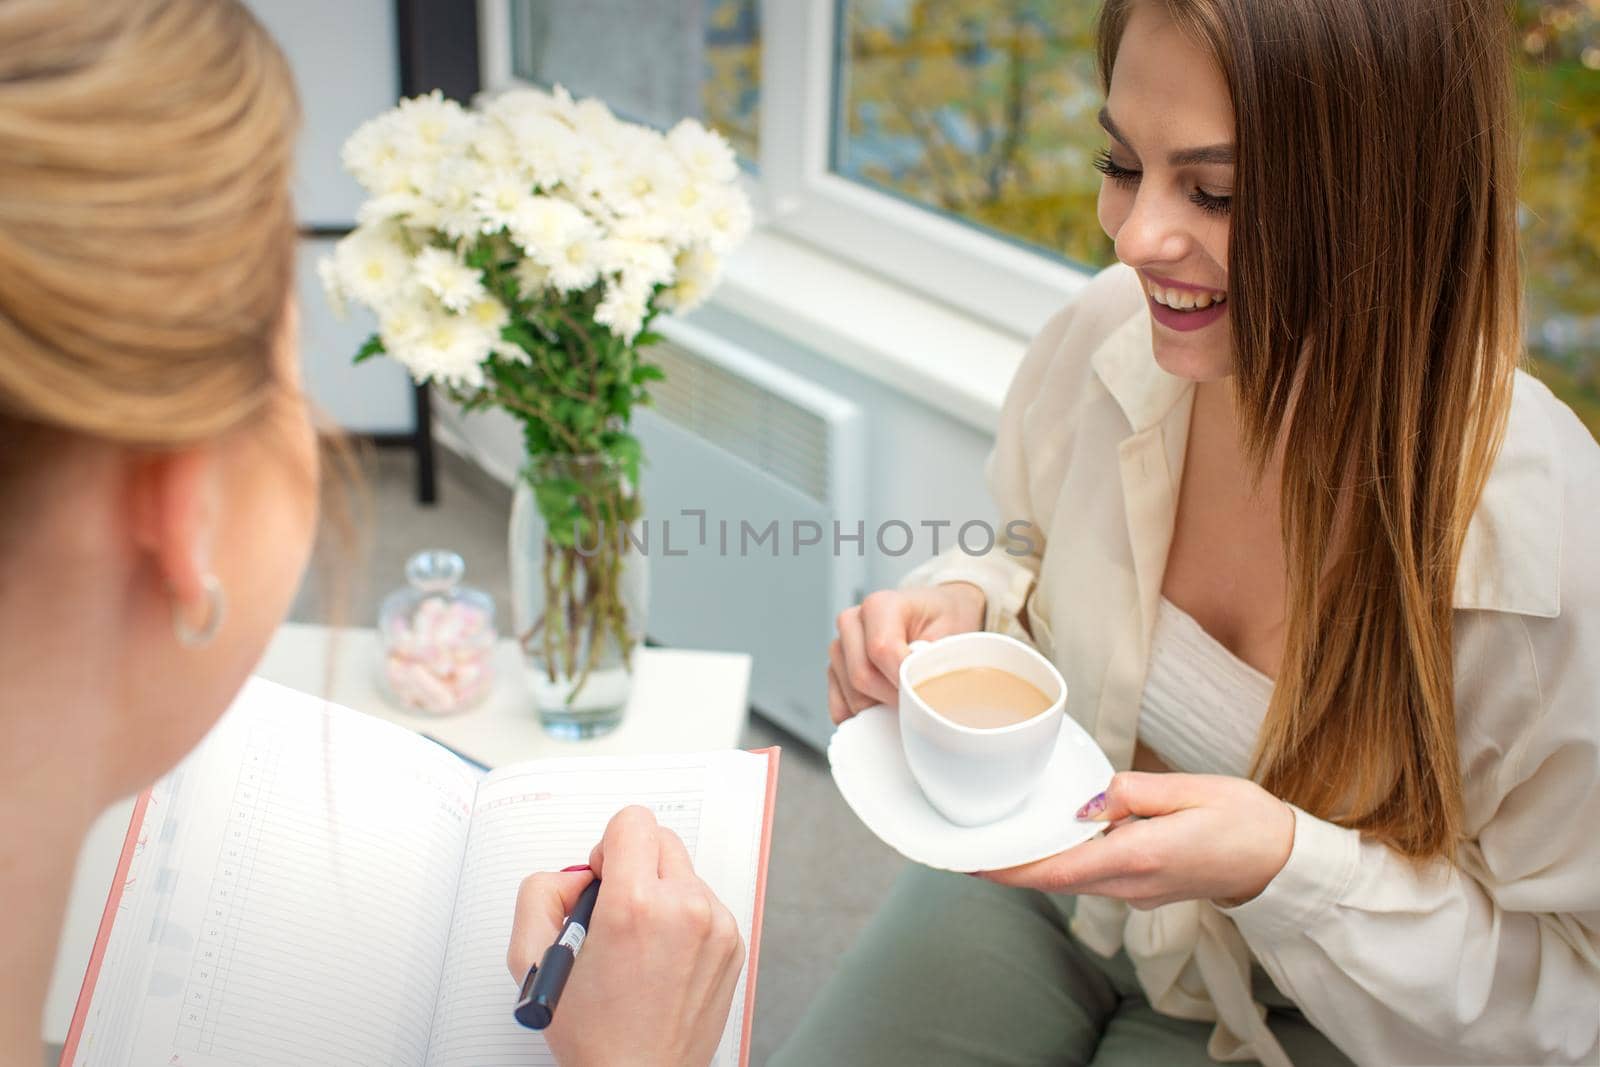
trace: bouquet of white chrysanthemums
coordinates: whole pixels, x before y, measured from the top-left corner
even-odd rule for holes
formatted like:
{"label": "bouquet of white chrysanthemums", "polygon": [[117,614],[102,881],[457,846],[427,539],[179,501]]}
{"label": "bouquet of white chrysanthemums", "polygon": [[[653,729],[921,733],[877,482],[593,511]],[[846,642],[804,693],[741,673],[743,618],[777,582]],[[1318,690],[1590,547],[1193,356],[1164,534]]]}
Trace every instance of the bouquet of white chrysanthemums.
{"label": "bouquet of white chrysanthemums", "polygon": [[[435,382],[467,410],[500,406],[522,421],[531,471],[542,456],[599,457],[628,478],[578,486],[569,477],[536,487],[552,550],[595,544],[599,519],[636,519],[639,444],[628,431],[630,413],[662,371],[640,359],[640,349],[659,338],[648,328],[658,312],[686,310],[703,301],[717,282],[724,256],[747,234],[751,218],[734,153],[724,138],[687,118],[665,133],[619,119],[598,99],[576,100],[560,88],[511,90],[468,109],[435,93],[408,100],[360,126],[343,147],[343,163],[370,195],[358,213],[358,225],[318,267],[335,309],[353,301],[375,311],[379,327],[354,358],[388,354],[401,362],[418,382]],[[566,569],[591,572],[578,614],[623,629],[614,612],[616,560],[602,555],[565,560]],[[571,641],[574,620],[563,610],[559,630]]]}
{"label": "bouquet of white chrysanthemums", "polygon": [[539,339],[539,309],[556,305],[588,317],[618,341],[633,344],[656,311],[689,309],[704,299],[717,281],[723,257],[749,230],[750,208],[738,184],[736,158],[724,138],[687,118],[665,133],[617,118],[597,99],[575,100],[559,85],[552,93],[530,88],[505,92],[472,111],[435,93],[411,99],[360,126],[343,148],[343,164],[371,195],[358,212],[359,225],[318,268],[335,307],[353,299],[377,312],[380,329],[364,354],[389,353],[417,378],[467,390],[485,386],[491,359],[525,364],[533,355],[514,327],[529,319]]}

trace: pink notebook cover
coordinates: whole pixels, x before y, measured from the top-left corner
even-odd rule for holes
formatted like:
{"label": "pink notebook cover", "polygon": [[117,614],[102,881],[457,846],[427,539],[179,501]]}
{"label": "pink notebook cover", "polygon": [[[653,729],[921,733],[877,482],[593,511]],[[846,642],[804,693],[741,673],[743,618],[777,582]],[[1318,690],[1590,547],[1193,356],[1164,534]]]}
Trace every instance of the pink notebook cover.
{"label": "pink notebook cover", "polygon": [[75,1056],[105,952],[139,840],[147,807],[151,798],[151,789],[146,789],[137,798],[101,920],[93,946],[60,1062],[61,1067],[70,1067]]}
{"label": "pink notebook cover", "polygon": [[[137,799],[95,940],[60,1061],[60,1067],[72,1067],[106,949],[139,840],[151,792],[147,788]],[[744,1011],[740,1051],[740,1067],[748,1067],[755,1002],[757,971],[771,839],[774,820],[780,749],[774,746],[751,751],[768,759],[767,783],[748,956]]]}
{"label": "pink notebook cover", "polygon": [[768,762],[767,783],[754,903],[751,924],[751,935],[747,962],[745,999],[740,1057],[741,1067],[748,1067],[758,972],[757,966],[762,927],[770,848],[774,819],[779,766],[780,748],[773,746],[753,752],[766,755]]}

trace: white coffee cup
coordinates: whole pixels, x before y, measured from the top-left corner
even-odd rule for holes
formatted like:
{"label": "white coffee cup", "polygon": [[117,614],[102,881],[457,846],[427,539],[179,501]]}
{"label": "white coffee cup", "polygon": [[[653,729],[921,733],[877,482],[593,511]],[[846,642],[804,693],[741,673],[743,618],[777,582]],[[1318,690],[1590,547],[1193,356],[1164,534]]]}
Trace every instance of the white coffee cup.
{"label": "white coffee cup", "polygon": [[[1053,754],[1063,720],[1067,686],[1054,665],[1031,646],[1005,635],[981,631],[948,636],[933,642],[913,641],[899,668],[898,716],[903,747],[911,772],[932,805],[950,821],[965,827],[997,821],[1021,805],[1037,784]],[[1026,720],[997,728],[976,728],[957,723],[934,711],[914,690],[918,684],[953,670],[986,666],[1006,671],[1040,689],[1052,702],[1049,708]]]}

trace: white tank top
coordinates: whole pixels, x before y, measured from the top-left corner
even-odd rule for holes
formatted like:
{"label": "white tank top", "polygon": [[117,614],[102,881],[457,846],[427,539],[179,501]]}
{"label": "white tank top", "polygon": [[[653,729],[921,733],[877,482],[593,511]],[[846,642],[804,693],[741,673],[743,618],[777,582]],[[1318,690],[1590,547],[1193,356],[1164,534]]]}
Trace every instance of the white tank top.
{"label": "white tank top", "polygon": [[1142,697],[1137,737],[1172,770],[1190,773],[1205,773],[1247,777],[1254,744],[1275,686],[1272,679],[1239,659],[1180,608],[1161,597]]}

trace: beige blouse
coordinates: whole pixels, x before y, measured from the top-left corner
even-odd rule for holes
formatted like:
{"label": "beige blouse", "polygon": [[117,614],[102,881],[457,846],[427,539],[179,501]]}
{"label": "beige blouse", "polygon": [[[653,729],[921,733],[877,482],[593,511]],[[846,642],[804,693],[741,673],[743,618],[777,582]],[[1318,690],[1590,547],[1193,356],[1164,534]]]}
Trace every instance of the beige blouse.
{"label": "beige blouse", "polygon": [[[1107,957],[1126,947],[1152,1005],[1170,1015],[1216,1022],[1207,1051],[1216,1059],[1289,1064],[1249,991],[1249,965],[1254,957],[1319,1030],[1359,1063],[1592,1063],[1600,1052],[1600,448],[1572,412],[1536,380],[1519,372],[1505,442],[1467,536],[1454,595],[1457,712],[1469,842],[1455,864],[1416,865],[1382,844],[1297,809],[1295,842],[1287,865],[1258,897],[1234,909],[1191,900],[1143,911],[1101,896],[1079,900],[1072,931]],[[1058,664],[1070,686],[1068,711],[1090,731],[1118,769],[1131,766],[1148,657],[1183,468],[1194,385],[1162,371],[1153,359],[1149,317],[1135,273],[1120,263],[1101,272],[1034,340],[1009,389],[986,474],[1003,521],[1032,522],[1038,555],[1005,541],[980,558],[955,547],[912,571],[901,587],[963,580],[987,592],[986,628],[1027,639],[1017,617],[1024,609],[1036,644]]]}

